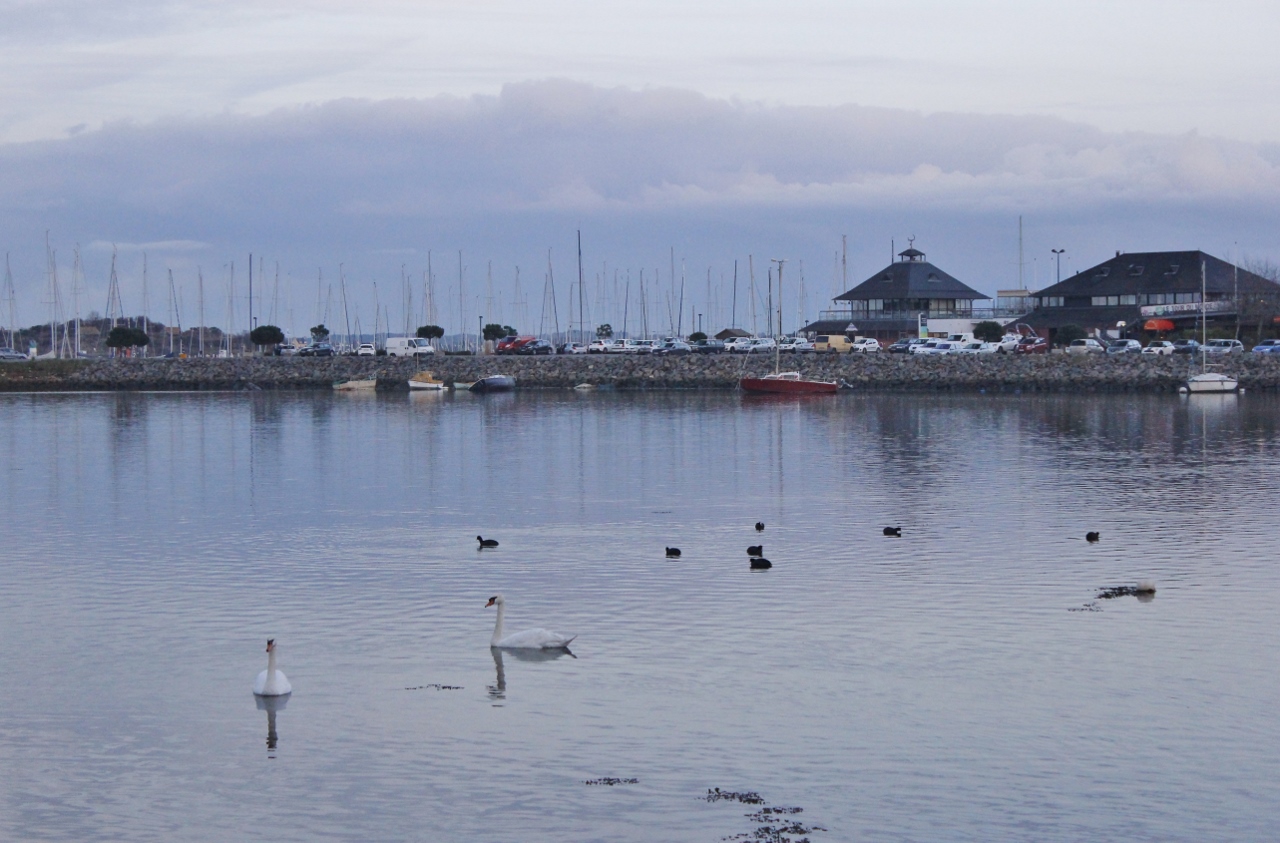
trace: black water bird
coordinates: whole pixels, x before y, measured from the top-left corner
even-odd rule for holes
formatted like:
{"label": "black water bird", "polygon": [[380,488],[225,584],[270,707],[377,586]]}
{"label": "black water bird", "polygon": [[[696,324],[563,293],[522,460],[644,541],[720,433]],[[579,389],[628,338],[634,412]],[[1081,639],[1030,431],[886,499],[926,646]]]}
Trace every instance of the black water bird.
{"label": "black water bird", "polygon": [[887,527],[883,528],[883,535],[887,537],[901,537],[902,528],[899,526],[897,527]]}
{"label": "black water bird", "polygon": [[755,527],[756,531],[760,532],[765,530],[765,524],[762,522],[756,522]]}
{"label": "black water bird", "polygon": [[755,570],[763,570],[772,568],[772,564],[769,560],[762,557],[755,557],[750,559],[750,569]]}
{"label": "black water bird", "polygon": [[499,541],[490,539],[486,540],[480,535],[476,537],[480,548],[493,548],[499,546]]}
{"label": "black water bird", "polygon": [[747,554],[752,557],[763,557],[763,545],[756,545],[747,547]]}
{"label": "black water bird", "polygon": [[679,558],[681,555],[681,551],[679,548],[671,547],[665,547],[667,558]]}
{"label": "black water bird", "polygon": [[1100,534],[1095,531],[1091,531],[1086,534],[1086,540],[1090,543],[1097,543],[1100,539]]}

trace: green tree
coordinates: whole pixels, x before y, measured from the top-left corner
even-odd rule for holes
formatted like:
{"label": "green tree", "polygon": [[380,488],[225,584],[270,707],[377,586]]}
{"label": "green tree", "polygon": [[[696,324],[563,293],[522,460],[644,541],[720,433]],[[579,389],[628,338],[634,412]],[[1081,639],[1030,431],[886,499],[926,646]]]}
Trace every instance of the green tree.
{"label": "green tree", "polygon": [[425,325],[417,328],[415,337],[430,340],[442,338],[445,332],[441,326],[435,325]]}
{"label": "green tree", "polygon": [[124,349],[149,346],[150,338],[146,333],[138,328],[123,326],[118,326],[110,330],[105,344],[109,348]]}
{"label": "green tree", "polygon": [[515,332],[508,326],[504,326],[497,323],[488,323],[483,326],[482,333],[483,339],[496,341]]}
{"label": "green tree", "polygon": [[689,335],[688,340],[691,342],[697,342],[707,340],[707,336],[704,332],[698,331]]}
{"label": "green tree", "polygon": [[330,335],[330,331],[324,324],[320,324],[309,329],[312,337],[313,343],[321,343],[326,341]]}
{"label": "green tree", "polygon": [[271,346],[275,346],[285,341],[284,333],[278,326],[270,325],[261,325],[249,333],[250,340],[256,347]]}
{"label": "green tree", "polygon": [[612,327],[609,323],[605,323],[598,326],[595,333],[598,339],[608,339],[612,338],[614,332]]}
{"label": "green tree", "polygon": [[1075,324],[1066,324],[1057,329],[1055,339],[1056,343],[1063,346],[1068,345],[1075,340],[1087,338],[1088,334],[1082,326]]}
{"label": "green tree", "polygon": [[974,339],[986,342],[997,342],[1001,340],[1004,335],[1004,330],[999,323],[992,321],[981,321],[976,324],[973,329]]}

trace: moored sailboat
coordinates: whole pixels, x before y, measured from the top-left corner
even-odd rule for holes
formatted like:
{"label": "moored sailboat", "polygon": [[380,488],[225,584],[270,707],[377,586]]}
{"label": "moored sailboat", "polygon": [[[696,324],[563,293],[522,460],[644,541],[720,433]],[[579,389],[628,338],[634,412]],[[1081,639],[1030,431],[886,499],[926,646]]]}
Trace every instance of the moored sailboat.
{"label": "moored sailboat", "polygon": [[[742,377],[739,382],[740,389],[748,392],[782,394],[810,394],[833,393],[839,389],[838,382],[816,380],[804,377],[798,372],[780,372],[780,348],[775,342],[775,372],[757,377]],[[778,334],[782,335],[782,294],[781,290],[782,268],[785,261],[778,260],[778,293],[779,297],[778,318]]]}

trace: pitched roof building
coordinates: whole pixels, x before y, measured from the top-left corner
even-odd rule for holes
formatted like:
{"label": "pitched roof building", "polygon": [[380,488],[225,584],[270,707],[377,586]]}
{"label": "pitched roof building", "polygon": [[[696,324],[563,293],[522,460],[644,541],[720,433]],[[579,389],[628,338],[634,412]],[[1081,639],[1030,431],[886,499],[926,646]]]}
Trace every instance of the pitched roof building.
{"label": "pitched roof building", "polygon": [[912,246],[897,255],[899,259],[852,289],[834,298],[837,308],[821,313],[818,320],[802,328],[802,332],[813,334],[834,334],[855,333],[880,339],[895,339],[906,334],[915,335],[921,314],[925,315],[930,333],[971,330],[974,319],[974,301],[989,299],[987,295],[975,290],[926,260],[926,255]]}
{"label": "pitched roof building", "polygon": [[1101,335],[1147,330],[1167,331],[1195,324],[1201,316],[1202,266],[1204,294],[1203,310],[1208,320],[1236,322],[1238,301],[1242,320],[1256,324],[1262,309],[1250,303],[1268,300],[1280,302],[1280,285],[1200,251],[1169,252],[1119,253],[1113,258],[1033,294],[1033,310],[1019,321],[1051,336],[1064,325],[1074,324]]}

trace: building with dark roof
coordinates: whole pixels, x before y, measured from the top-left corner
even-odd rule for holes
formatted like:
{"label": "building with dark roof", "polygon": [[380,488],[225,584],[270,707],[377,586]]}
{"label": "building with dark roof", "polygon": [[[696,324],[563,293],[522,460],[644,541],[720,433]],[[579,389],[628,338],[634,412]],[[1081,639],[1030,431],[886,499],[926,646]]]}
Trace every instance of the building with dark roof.
{"label": "building with dark roof", "polygon": [[[923,315],[929,333],[935,335],[971,331],[975,322],[996,317],[992,308],[975,308],[974,301],[989,300],[989,296],[975,290],[926,260],[926,255],[912,246],[898,254],[899,259],[857,286],[834,299],[835,308],[821,313],[818,319],[800,330],[809,334],[843,334],[868,336],[883,340],[916,335]],[[1007,317],[1021,315],[1008,312]]]}
{"label": "building with dark roof", "polygon": [[1052,338],[1058,329],[1072,323],[1097,336],[1118,336],[1139,331],[1172,331],[1198,324],[1202,311],[1202,266],[1204,295],[1203,311],[1209,323],[1236,325],[1238,314],[1241,322],[1257,327],[1260,320],[1270,321],[1275,308],[1267,304],[1280,302],[1280,285],[1200,251],[1169,252],[1119,253],[1113,258],[1033,294],[1033,310],[1019,321]]}

